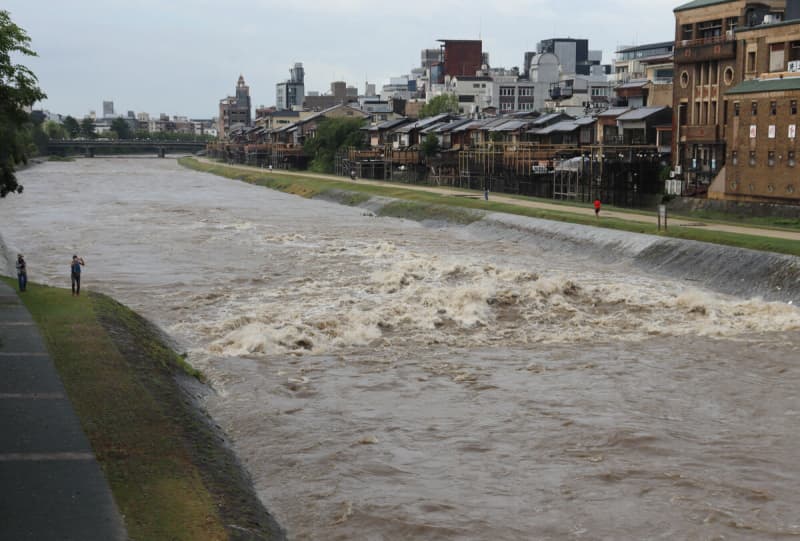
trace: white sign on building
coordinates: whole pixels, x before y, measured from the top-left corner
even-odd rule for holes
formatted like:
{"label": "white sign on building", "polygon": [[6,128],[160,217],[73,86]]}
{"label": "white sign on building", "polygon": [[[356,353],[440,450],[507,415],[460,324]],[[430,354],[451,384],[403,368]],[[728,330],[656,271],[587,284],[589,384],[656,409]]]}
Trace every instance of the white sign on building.
{"label": "white sign on building", "polygon": [[750,128],[750,137],[751,139],[755,139],[757,136],[757,126],[755,125],[751,125]]}

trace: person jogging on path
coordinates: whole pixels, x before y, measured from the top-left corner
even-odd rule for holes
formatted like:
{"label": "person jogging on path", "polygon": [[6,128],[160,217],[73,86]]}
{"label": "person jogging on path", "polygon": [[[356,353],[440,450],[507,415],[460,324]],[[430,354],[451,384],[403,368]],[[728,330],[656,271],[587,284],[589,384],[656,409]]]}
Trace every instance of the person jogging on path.
{"label": "person jogging on path", "polygon": [[595,212],[596,217],[599,218],[599,214],[601,207],[601,201],[598,199],[597,198],[594,202],[594,206]]}
{"label": "person jogging on path", "polygon": [[16,272],[17,270],[19,288],[20,292],[26,291],[27,283],[27,268],[26,263],[22,254],[18,254],[18,258],[16,262]]}
{"label": "person jogging on path", "polygon": [[73,255],[71,266],[71,274],[72,292],[73,296],[80,295],[80,289],[81,267],[85,265],[84,259],[77,256],[78,255]]}

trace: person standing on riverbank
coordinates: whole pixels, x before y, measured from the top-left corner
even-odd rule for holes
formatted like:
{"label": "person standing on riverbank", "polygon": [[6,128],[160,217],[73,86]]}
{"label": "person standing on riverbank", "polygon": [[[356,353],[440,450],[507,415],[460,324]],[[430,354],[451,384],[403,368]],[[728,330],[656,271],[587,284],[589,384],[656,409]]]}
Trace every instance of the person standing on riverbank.
{"label": "person standing on riverbank", "polygon": [[27,283],[27,267],[26,263],[22,254],[18,254],[18,257],[16,263],[16,268],[18,279],[19,288],[20,292],[26,291]]}
{"label": "person standing on riverbank", "polygon": [[81,267],[85,265],[83,258],[73,255],[71,266],[71,276],[72,292],[73,296],[80,295],[80,280],[82,271]]}
{"label": "person standing on riverbank", "polygon": [[597,198],[594,202],[594,206],[595,212],[596,217],[599,218],[599,215],[601,207],[601,201],[598,199]]}

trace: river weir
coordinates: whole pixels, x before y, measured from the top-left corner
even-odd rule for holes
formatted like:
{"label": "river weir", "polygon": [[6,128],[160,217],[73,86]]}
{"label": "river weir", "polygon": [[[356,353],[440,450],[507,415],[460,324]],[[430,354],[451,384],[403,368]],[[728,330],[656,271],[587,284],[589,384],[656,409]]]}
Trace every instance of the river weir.
{"label": "river weir", "polygon": [[798,259],[495,214],[464,227],[375,217],[369,210],[302,198],[185,169],[170,160],[123,158],[47,163],[19,173],[25,194],[0,201],[5,252],[27,256],[30,280],[67,288],[72,253],[85,257],[84,287],[110,294],[164,328],[188,353],[189,362],[206,373],[213,388],[205,403],[210,415],[230,436],[264,503],[294,540],[777,539],[800,536],[800,465],[800,327]]}

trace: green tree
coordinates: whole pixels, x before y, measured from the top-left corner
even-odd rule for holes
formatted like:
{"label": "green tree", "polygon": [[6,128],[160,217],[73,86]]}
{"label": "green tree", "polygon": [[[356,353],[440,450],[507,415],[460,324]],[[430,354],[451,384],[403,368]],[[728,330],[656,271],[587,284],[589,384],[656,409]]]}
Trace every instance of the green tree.
{"label": "green tree", "polygon": [[428,158],[435,156],[439,152],[440,148],[439,139],[433,134],[428,134],[421,144],[421,149],[424,155]]}
{"label": "green tree", "polygon": [[352,118],[326,118],[321,121],[317,129],[315,136],[304,144],[305,153],[311,157],[310,169],[317,172],[332,173],[334,169],[336,155],[341,149],[350,147],[362,148],[364,144],[364,135],[361,130],[365,120]]}
{"label": "green tree", "polygon": [[445,113],[450,113],[455,114],[459,112],[458,98],[452,94],[443,94],[433,98],[420,109],[420,118],[425,118]]}
{"label": "green tree", "polygon": [[82,136],[88,139],[92,139],[96,138],[95,126],[94,122],[91,118],[87,117],[81,121],[80,126],[80,131]]}
{"label": "green tree", "polygon": [[64,126],[54,121],[46,121],[43,126],[44,133],[48,136],[49,140],[63,140],[68,138],[68,133]]}
{"label": "green tree", "polygon": [[129,124],[125,119],[121,118],[115,118],[112,122],[110,129],[111,131],[115,132],[120,140],[128,140],[133,137],[133,133]]}
{"label": "green tree", "polygon": [[30,39],[24,30],[12,22],[8,12],[0,9],[0,197],[4,197],[9,193],[21,193],[23,188],[17,182],[15,174],[15,165],[27,162],[29,149],[26,125],[30,125],[29,116],[24,109],[47,97],[39,87],[35,75],[25,66],[12,63],[11,55],[37,56],[30,46]]}
{"label": "green tree", "polygon": [[73,139],[79,136],[81,131],[80,125],[76,119],[71,116],[67,116],[63,122],[63,126],[68,134],[69,138]]}

